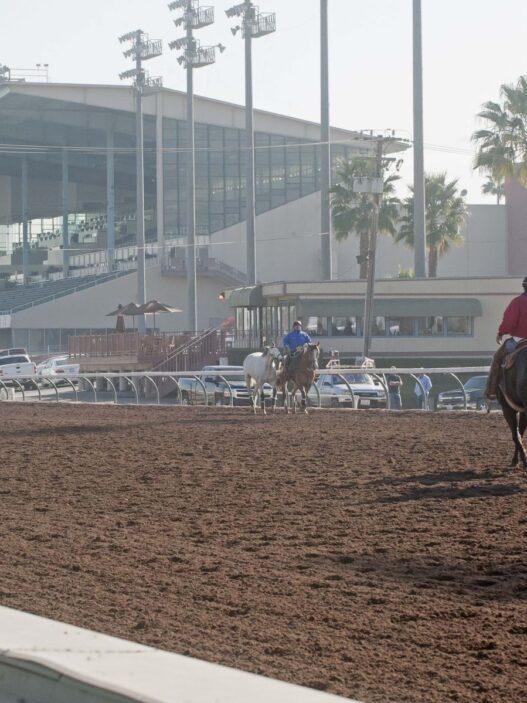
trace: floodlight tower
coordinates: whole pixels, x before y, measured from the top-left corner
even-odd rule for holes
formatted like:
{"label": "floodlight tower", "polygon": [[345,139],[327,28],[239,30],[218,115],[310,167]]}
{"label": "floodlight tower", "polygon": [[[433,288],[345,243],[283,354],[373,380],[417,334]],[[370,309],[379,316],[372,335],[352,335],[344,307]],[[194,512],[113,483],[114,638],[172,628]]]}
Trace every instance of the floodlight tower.
{"label": "floodlight tower", "polygon": [[195,148],[194,125],[194,98],[193,69],[215,64],[217,47],[222,53],[226,48],[221,44],[210,46],[202,47],[199,41],[194,38],[193,31],[210,25],[214,23],[214,7],[201,7],[198,0],[175,0],[168,5],[170,10],[183,10],[183,15],[173,22],[178,27],[183,25],[186,31],[186,36],[169,43],[169,48],[184,52],[178,57],[178,63],[186,68],[187,86],[187,157],[186,161],[187,189],[187,239],[186,256],[188,323],[190,331],[197,332],[197,293],[196,270],[196,236],[195,213]]}
{"label": "floodlight tower", "polygon": [[[119,75],[121,80],[132,78],[136,99],[136,176],[137,210],[136,214],[137,240],[138,284],[136,302],[140,305],[146,304],[145,254],[145,224],[144,201],[144,156],[142,99],[146,89],[161,87],[162,83],[160,78],[150,78],[142,66],[142,62],[162,55],[162,40],[152,40],[140,29],[123,35],[119,39],[120,43],[131,42],[131,47],[124,52],[124,56],[135,59],[135,68],[125,71]],[[141,334],[145,334],[145,315],[139,315],[138,329]]]}
{"label": "floodlight tower", "polygon": [[328,25],[328,0],[321,0],[320,5],[321,20],[320,25],[321,38],[320,45],[321,73],[321,247],[322,269],[324,279],[331,280],[333,276],[332,263],[331,219],[330,204],[331,168],[330,122],[329,111],[329,48]]}
{"label": "floodlight tower", "polygon": [[252,60],[252,39],[276,32],[276,13],[261,13],[251,0],[246,0],[241,3],[232,7],[226,11],[227,17],[238,17],[243,18],[241,24],[231,29],[234,36],[240,29],[245,42],[245,97],[246,101],[245,110],[246,134],[246,205],[247,271],[248,283],[253,285],[257,283],[256,262],[255,216],[255,182],[254,149],[253,101]]}
{"label": "floodlight tower", "polygon": [[413,0],[413,101],[414,123],[414,253],[415,259],[414,266],[416,278],[426,278],[426,230],[425,197],[424,152],[423,107],[423,67],[422,44],[422,23],[421,0]]}

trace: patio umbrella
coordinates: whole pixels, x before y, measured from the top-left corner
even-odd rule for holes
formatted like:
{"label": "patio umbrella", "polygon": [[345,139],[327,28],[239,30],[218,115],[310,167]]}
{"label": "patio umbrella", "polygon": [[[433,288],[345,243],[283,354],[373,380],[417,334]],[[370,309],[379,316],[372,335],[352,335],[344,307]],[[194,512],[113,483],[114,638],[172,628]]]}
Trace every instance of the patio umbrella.
{"label": "patio umbrella", "polygon": [[154,318],[153,319],[154,331],[155,329],[155,317],[156,313],[175,313],[183,311],[167,304],[162,303],[154,299],[146,303],[139,308],[139,314],[153,314]]}
{"label": "patio umbrella", "polygon": [[135,316],[141,314],[141,306],[134,302],[130,302],[130,303],[115,310],[108,314],[107,316],[115,316],[119,314],[126,316],[133,316],[133,328],[135,331]]}

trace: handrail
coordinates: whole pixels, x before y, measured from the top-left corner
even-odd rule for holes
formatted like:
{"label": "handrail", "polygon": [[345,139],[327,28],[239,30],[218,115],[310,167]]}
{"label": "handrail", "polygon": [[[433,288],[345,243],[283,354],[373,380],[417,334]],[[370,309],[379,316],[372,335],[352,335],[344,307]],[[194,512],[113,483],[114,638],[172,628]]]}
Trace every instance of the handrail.
{"label": "handrail", "polygon": [[190,341],[174,350],[169,356],[155,365],[152,370],[155,370],[175,359],[179,356],[183,354],[194,346],[202,342],[214,333],[216,333],[222,329],[221,325],[217,326],[217,327],[206,330],[190,340]]}

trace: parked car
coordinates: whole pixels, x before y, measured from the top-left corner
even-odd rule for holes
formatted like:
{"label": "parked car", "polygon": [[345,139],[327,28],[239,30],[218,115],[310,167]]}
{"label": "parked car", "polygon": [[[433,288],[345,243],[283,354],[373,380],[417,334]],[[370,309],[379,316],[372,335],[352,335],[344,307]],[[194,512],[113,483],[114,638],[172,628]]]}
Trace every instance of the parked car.
{"label": "parked car", "polygon": [[[490,401],[484,397],[487,380],[487,375],[471,376],[463,385],[466,394],[467,402],[467,409],[485,410],[500,408],[496,400]],[[457,389],[449,390],[439,393],[437,397],[435,408],[437,410],[462,410],[465,408],[463,391],[458,387]]]}
{"label": "parked car", "polygon": [[[21,384],[25,388],[30,388],[35,385],[28,377],[36,375],[36,366],[30,359],[27,353],[17,353],[24,350],[18,349],[8,350],[1,350],[5,353],[0,354],[0,380],[6,385],[15,385],[14,380]],[[10,354],[8,352],[18,352]]]}
{"label": "parked car", "polygon": [[68,375],[75,375],[80,373],[80,364],[74,362],[66,355],[61,356],[54,356],[37,365],[36,373],[42,384],[46,386],[48,378],[57,384],[61,382],[61,376]]}
{"label": "parked car", "polygon": [[[228,386],[231,386],[233,405],[248,405],[251,401],[249,391],[246,385],[243,373],[243,367],[239,366],[206,366],[197,374],[205,386],[207,395],[207,404],[212,405],[230,405],[231,393]],[[205,399],[202,385],[194,378],[181,377],[179,383],[182,404],[203,404]],[[266,398],[272,398],[272,386],[265,386],[264,391]],[[226,376],[224,381],[221,377],[226,372],[238,372],[233,375]]]}
{"label": "parked car", "polygon": [[[386,394],[382,386],[376,384],[371,375],[363,372],[345,373],[340,376],[321,372],[315,383],[320,395],[320,407],[354,407],[355,398],[355,406],[360,408],[369,407],[375,408],[386,407]],[[312,388],[307,396],[311,405],[318,405],[316,388]],[[353,396],[343,379],[344,377],[351,388]]]}

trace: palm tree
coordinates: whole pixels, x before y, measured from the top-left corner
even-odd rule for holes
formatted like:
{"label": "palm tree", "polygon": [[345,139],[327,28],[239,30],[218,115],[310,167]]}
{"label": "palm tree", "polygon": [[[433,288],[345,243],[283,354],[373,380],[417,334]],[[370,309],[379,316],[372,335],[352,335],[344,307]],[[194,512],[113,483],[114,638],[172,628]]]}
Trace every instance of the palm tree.
{"label": "palm tree", "polygon": [[478,114],[478,118],[485,122],[487,128],[478,130],[471,137],[478,147],[474,163],[474,167],[492,176],[497,182],[509,180],[516,176],[521,183],[527,186],[527,76],[521,76],[516,85],[502,85],[500,89],[501,103],[490,101],[484,104],[482,111]]}
{"label": "palm tree", "polygon": [[[371,176],[375,167],[374,160],[358,157],[348,161],[344,161],[339,164],[336,177],[338,182],[330,191],[332,198],[331,203],[332,219],[336,240],[341,241],[345,239],[352,233],[360,237],[359,251],[360,279],[367,278],[369,243],[374,209],[374,203],[371,195],[354,192],[354,180],[361,176]],[[395,236],[399,215],[400,200],[395,196],[395,182],[401,178],[393,173],[384,179],[384,186],[383,197],[379,213],[379,232]]]}
{"label": "palm tree", "polygon": [[483,184],[482,189],[483,194],[495,195],[498,206],[499,205],[502,197],[504,196],[504,185],[503,180],[499,180],[492,177],[493,176],[488,176],[487,181]]}
{"label": "palm tree", "polygon": [[[437,277],[437,269],[439,257],[444,255],[449,249],[451,245],[459,245],[464,241],[460,231],[467,219],[468,213],[464,197],[464,192],[458,192],[458,179],[447,182],[445,173],[425,175],[425,188],[426,222],[429,277],[433,278]],[[395,240],[403,243],[410,247],[414,247],[414,233],[413,224],[414,200],[413,195],[405,199],[404,206],[404,213],[399,231],[395,236]]]}

